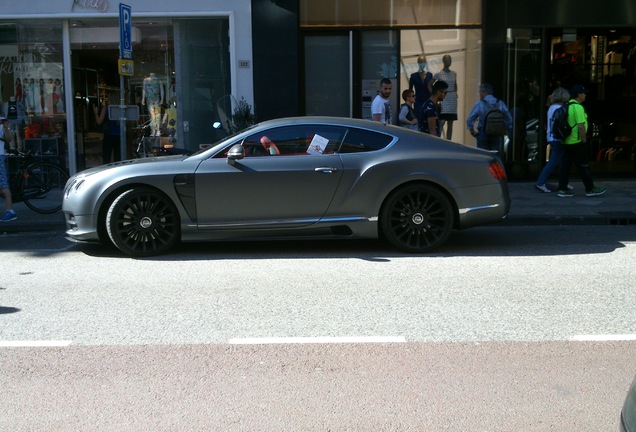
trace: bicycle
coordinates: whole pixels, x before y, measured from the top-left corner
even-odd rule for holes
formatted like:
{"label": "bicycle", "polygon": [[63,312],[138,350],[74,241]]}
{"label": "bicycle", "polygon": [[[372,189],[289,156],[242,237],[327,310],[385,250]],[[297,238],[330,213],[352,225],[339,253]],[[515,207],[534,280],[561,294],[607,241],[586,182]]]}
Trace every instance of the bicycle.
{"label": "bicycle", "polygon": [[151,137],[151,128],[150,126],[151,120],[149,120],[138,126],[133,128],[134,130],[138,130],[138,136],[136,148],[134,154],[134,158],[141,158],[152,157],[157,156],[156,151],[152,152],[152,148],[157,145],[156,143],[160,142],[158,137]]}
{"label": "bicycle", "polygon": [[189,155],[193,152],[182,148],[178,148],[173,146],[176,142],[175,134],[177,130],[173,129],[169,132],[169,137],[170,145],[166,146],[162,145],[161,137],[151,135],[151,120],[149,120],[139,126],[132,128],[139,131],[136,148],[134,154],[134,158],[141,158],[176,155]]}
{"label": "bicycle", "polygon": [[7,170],[13,203],[23,201],[31,210],[44,214],[54,213],[61,210],[65,185],[69,177],[68,172],[57,163],[42,159],[32,162],[36,157],[28,153],[8,153],[5,158],[7,162]]}

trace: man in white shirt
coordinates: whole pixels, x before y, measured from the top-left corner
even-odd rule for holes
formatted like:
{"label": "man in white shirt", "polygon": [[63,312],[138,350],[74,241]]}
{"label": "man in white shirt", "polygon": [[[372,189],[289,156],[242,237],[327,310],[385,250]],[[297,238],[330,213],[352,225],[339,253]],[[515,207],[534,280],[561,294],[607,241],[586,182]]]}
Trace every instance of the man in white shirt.
{"label": "man in white shirt", "polygon": [[392,89],[392,84],[390,78],[383,78],[380,83],[380,91],[373,101],[371,107],[371,112],[373,121],[378,121],[387,124],[391,124],[392,113],[391,112],[390,98]]}

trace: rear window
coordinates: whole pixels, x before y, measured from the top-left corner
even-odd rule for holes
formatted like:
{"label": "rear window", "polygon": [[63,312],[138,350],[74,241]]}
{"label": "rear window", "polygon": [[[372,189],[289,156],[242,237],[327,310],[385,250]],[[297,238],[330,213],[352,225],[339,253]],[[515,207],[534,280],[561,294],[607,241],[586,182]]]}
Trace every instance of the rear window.
{"label": "rear window", "polygon": [[349,153],[366,152],[378,150],[385,148],[393,139],[394,137],[372,131],[352,128],[348,130],[340,149],[340,153]]}

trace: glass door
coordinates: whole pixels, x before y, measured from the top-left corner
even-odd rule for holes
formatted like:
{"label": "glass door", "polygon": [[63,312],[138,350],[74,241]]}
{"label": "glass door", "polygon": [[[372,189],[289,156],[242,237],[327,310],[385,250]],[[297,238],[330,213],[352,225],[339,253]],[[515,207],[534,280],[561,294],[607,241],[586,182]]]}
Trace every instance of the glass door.
{"label": "glass door", "polygon": [[504,98],[513,117],[513,134],[504,145],[504,160],[510,164],[521,166],[527,170],[530,164],[540,166],[545,159],[545,155],[543,130],[545,121],[542,117],[544,110],[545,100],[541,93],[542,62],[541,37],[532,29],[509,29],[507,40],[507,93]]}

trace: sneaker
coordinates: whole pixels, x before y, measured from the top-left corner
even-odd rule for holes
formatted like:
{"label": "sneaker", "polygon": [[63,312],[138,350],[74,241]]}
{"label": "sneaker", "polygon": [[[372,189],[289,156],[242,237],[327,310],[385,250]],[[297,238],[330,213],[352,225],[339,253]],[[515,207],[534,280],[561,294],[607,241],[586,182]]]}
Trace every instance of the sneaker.
{"label": "sneaker", "polygon": [[558,197],[573,197],[575,193],[568,189],[569,190],[559,190],[557,194]]}
{"label": "sneaker", "polygon": [[541,191],[545,193],[548,193],[553,192],[544,184],[542,185],[535,185],[535,189],[536,188]]}
{"label": "sneaker", "polygon": [[595,187],[589,191],[586,192],[586,196],[589,197],[598,196],[604,194],[606,191],[606,189],[598,187]]}
{"label": "sneaker", "polygon": [[16,215],[15,211],[11,210],[7,210],[7,211],[3,217],[1,218],[0,219],[1,222],[8,222],[13,221],[17,219],[17,215]]}

